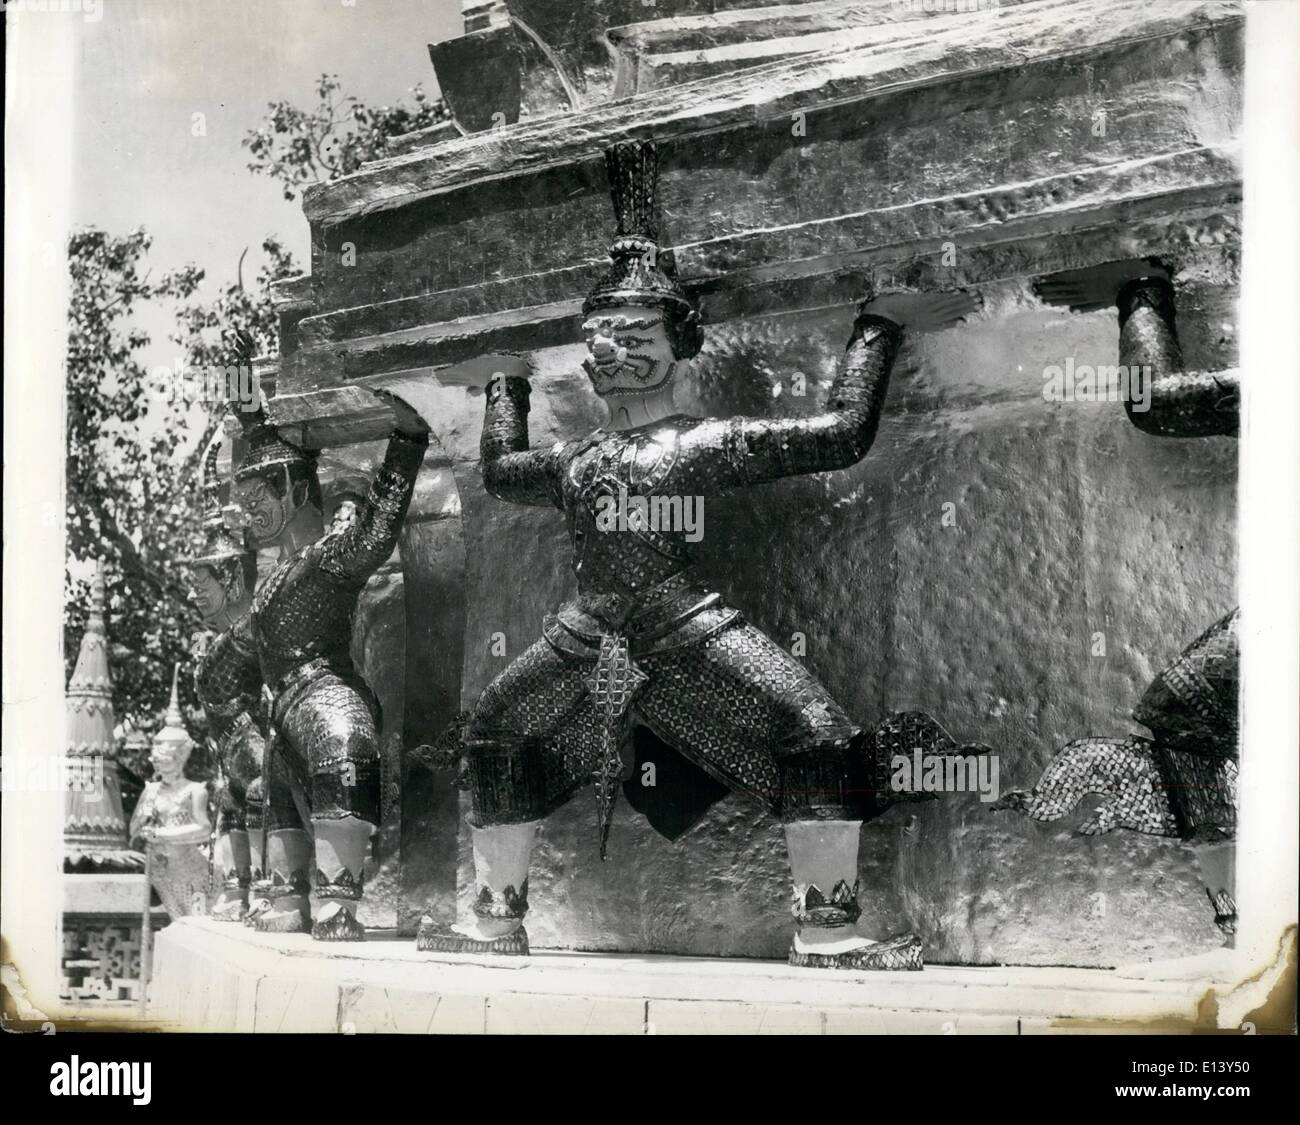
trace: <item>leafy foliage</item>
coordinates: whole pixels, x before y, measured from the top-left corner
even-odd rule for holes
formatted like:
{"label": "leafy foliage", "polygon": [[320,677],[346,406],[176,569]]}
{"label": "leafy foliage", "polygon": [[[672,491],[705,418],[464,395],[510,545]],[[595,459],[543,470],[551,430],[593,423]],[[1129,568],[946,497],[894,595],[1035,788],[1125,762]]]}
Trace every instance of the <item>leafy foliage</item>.
{"label": "leafy foliage", "polygon": [[[68,258],[72,284],[68,336],[66,487],[67,545],[64,622],[66,674],[71,676],[86,618],[90,582],[84,565],[95,558],[105,561],[115,710],[118,718],[138,731],[155,730],[168,698],[173,664],[188,665],[199,618],[189,602],[185,559],[201,544],[200,457],[220,420],[216,412],[193,398],[194,383],[147,369],[141,356],[152,342],[135,317],[143,308],[163,301],[174,314],[176,341],[190,370],[224,368],[252,355],[274,354],[278,349],[277,321],[270,295],[271,284],[297,272],[292,257],[275,236],[262,241],[263,262],[249,287],[244,285],[242,256],[234,278],[209,299],[201,293],[207,271],[191,264],[154,279],[146,263],[152,239],[142,228],[119,237],[97,229],[81,229],[69,236]],[[414,86],[410,105],[370,107],[343,93],[337,76],[323,75],[316,88],[317,105],[305,111],[285,101],[272,102],[262,126],[244,137],[252,171],[278,180],[288,200],[312,183],[334,179],[386,154],[390,137],[435,125],[450,118],[443,103]],[[188,675],[181,674],[181,701],[189,731],[201,740],[205,724]],[[149,775],[146,744],[129,739],[123,762],[129,782]],[[200,749],[191,760],[191,774],[208,772]]]}
{"label": "leafy foliage", "polygon": [[419,84],[410,89],[411,105],[368,107],[351,95],[345,95],[337,75],[322,74],[317,86],[317,104],[306,111],[284,100],[272,102],[260,127],[246,134],[243,143],[251,156],[249,169],[280,181],[285,199],[291,200],[312,183],[331,181],[356,170],[364,162],[378,159],[388,154],[388,142],[392,137],[430,127],[451,119],[442,99],[430,100]]}
{"label": "leafy foliage", "polygon": [[189,405],[150,377],[138,354],[151,343],[148,334],[133,323],[133,314],[150,301],[191,298],[202,273],[190,271],[153,280],[144,265],[151,239],[142,229],[118,238],[96,229],[73,231],[68,243],[71,290],[66,380],[67,394],[66,500],[68,570],[65,603],[65,656],[70,676],[86,614],[88,581],[75,570],[78,562],[101,558],[106,564],[115,709],[119,717],[147,729],[166,700],[172,663],[184,660],[198,619],[188,601],[185,575],[176,560],[198,543],[198,520],[185,495],[197,469],[197,448],[187,449]]}
{"label": "leafy foliage", "polygon": [[[257,273],[251,290],[245,287],[242,277],[243,256],[234,282],[228,283],[211,302],[192,302],[182,305],[177,312],[178,331],[171,336],[183,349],[191,366],[198,368],[218,368],[235,361],[231,358],[250,353],[257,356],[275,354],[278,347],[278,324],[271,296],[272,283],[294,276],[298,271],[291,254],[274,236],[268,236],[261,245],[264,260]],[[187,278],[194,276],[201,280],[205,272],[188,265],[178,273]]]}

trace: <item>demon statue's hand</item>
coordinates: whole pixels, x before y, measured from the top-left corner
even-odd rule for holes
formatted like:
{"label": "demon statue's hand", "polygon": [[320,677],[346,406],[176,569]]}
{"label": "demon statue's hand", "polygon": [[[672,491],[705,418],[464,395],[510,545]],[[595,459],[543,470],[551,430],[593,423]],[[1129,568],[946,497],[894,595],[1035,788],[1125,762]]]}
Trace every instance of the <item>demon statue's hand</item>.
{"label": "demon statue's hand", "polygon": [[1055,757],[1032,790],[1008,792],[992,806],[994,811],[1013,809],[1041,822],[1057,821],[1074,810],[1086,796],[1100,796],[1101,802],[1078,830],[1083,835],[1100,835],[1118,827],[1160,836],[1178,836],[1177,824],[1152,741],[1137,736],[1125,738],[1088,737],[1071,742]]}
{"label": "demon statue's hand", "polygon": [[405,401],[391,391],[381,388],[373,388],[372,393],[389,407],[394,416],[396,431],[408,437],[423,437],[429,434],[430,428],[421,415]]}
{"label": "demon statue's hand", "polygon": [[875,295],[863,301],[858,308],[858,313],[880,316],[892,321],[907,332],[932,332],[948,328],[963,320],[983,304],[980,295],[964,290],[927,291],[918,292],[897,290],[889,290]]}
{"label": "demon statue's hand", "polygon": [[435,372],[435,378],[441,386],[462,386],[468,388],[472,395],[481,394],[492,384],[493,380],[514,377],[527,379],[531,373],[527,359],[515,355],[500,353],[478,356]]}
{"label": "demon statue's hand", "polygon": [[1089,312],[1114,306],[1119,290],[1127,283],[1143,278],[1156,278],[1168,281],[1171,275],[1167,267],[1155,258],[1136,258],[1103,263],[1082,269],[1065,271],[1039,279],[1035,284],[1035,291],[1041,300],[1050,305],[1065,307],[1077,312]]}

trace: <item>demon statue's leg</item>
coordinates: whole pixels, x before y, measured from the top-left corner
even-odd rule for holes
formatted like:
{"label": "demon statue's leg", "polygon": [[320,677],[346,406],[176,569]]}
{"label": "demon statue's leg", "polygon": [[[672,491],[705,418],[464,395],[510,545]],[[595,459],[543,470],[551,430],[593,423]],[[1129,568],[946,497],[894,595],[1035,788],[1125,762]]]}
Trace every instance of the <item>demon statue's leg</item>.
{"label": "demon statue's leg", "polygon": [[[504,824],[472,829],[476,884],[479,889],[473,912],[468,919],[454,926],[454,931],[476,941],[506,945],[505,940],[520,931],[527,908],[528,871],[534,841],[540,820],[518,824]],[[526,934],[519,943],[526,952]]]}
{"label": "demon statue's leg", "polygon": [[315,842],[316,879],[313,936],[320,940],[364,940],[364,928],[355,915],[362,895],[364,862],[370,839],[377,829],[374,823],[350,815],[345,817],[326,818],[314,817],[312,822]]}
{"label": "demon statue's leg", "polygon": [[268,834],[266,852],[269,881],[258,891],[258,898],[250,910],[246,920],[253,928],[263,932],[306,932],[309,924],[309,909],[307,873],[311,857],[311,837],[304,829],[272,829]]}
{"label": "demon statue's leg", "polygon": [[856,931],[855,923],[860,913],[858,898],[858,849],[861,821],[853,820],[787,822],[785,831],[794,887],[794,912],[797,927],[789,959],[792,966],[873,970],[918,970],[922,968],[921,940],[909,932],[880,942],[866,939]]}
{"label": "demon statue's leg", "polygon": [[450,930],[427,918],[422,921],[416,947],[424,951],[449,953],[528,954],[528,938],[522,923],[528,907],[528,869],[533,844],[541,819],[581,787],[590,787],[596,756],[598,722],[585,681],[589,666],[562,656],[543,639],[524,652],[484,690],[470,718],[465,740],[473,810],[470,821],[474,845],[476,892],[472,913]]}
{"label": "demon statue's leg", "polygon": [[858,852],[861,820],[829,820],[792,822],[784,825],[794,890],[794,910],[797,927],[793,945],[796,952],[830,954],[859,949],[866,944],[853,928],[860,912],[858,901]]}
{"label": "demon statue's leg", "polygon": [[211,908],[210,916],[217,920],[238,922],[247,914],[249,889],[251,880],[251,860],[245,811],[245,787],[227,775],[226,783],[221,790],[217,832],[213,856],[214,865],[222,877],[222,885],[217,899]]}
{"label": "demon statue's leg", "polygon": [[530,951],[523,921],[528,908],[528,873],[533,845],[545,806],[541,783],[543,773],[541,748],[527,739],[498,736],[493,742],[478,741],[469,745],[473,812],[471,819],[475,872],[475,897],[470,913],[449,930],[427,918],[423,920],[417,938],[417,948],[428,952],[525,955]]}
{"label": "demon statue's leg", "polygon": [[496,730],[491,738],[476,737],[472,722],[467,746],[473,809],[470,820],[475,864],[475,897],[470,913],[449,930],[426,917],[417,936],[417,948],[428,952],[521,955],[529,953],[528,937],[522,923],[528,908],[528,873],[534,839],[547,808],[543,752],[536,740]]}
{"label": "demon statue's leg", "polygon": [[263,821],[265,830],[265,855],[253,856],[254,836],[257,850],[261,850],[263,835],[262,829],[250,834],[250,859],[261,875],[252,882],[246,925],[263,932],[306,932],[310,923],[308,875],[312,851],[311,838],[293,798],[288,758],[293,750],[278,738],[268,757],[268,774],[252,806],[254,822]]}
{"label": "demon statue's leg", "polygon": [[214,860],[223,878],[222,890],[210,914],[217,920],[239,921],[247,914],[254,866],[250,833],[250,820],[258,836],[258,869],[261,865],[260,838],[262,824],[259,774],[264,743],[261,732],[249,716],[243,715],[219,742],[218,748],[225,777],[222,793]]}
{"label": "demon statue's leg", "polygon": [[254,889],[265,880],[265,858],[263,852],[263,835],[265,807],[263,778],[259,777],[251,783],[246,792],[245,817],[247,842],[249,851],[250,883],[250,909]]}
{"label": "demon statue's leg", "polygon": [[859,750],[863,737],[857,736],[848,747],[830,746],[781,759],[781,805],[793,882],[793,908],[796,930],[788,961],[796,967],[862,970],[921,970],[923,945],[917,936],[907,932],[879,942],[862,936],[855,927],[860,915],[858,868],[859,839],[863,812],[874,805],[867,759]]}
{"label": "demon statue's leg", "polygon": [[223,882],[220,894],[211,911],[211,916],[219,920],[238,921],[247,913],[249,888],[251,880],[251,854],[248,830],[242,828],[229,828],[217,836],[214,857],[216,866],[223,873]]}
{"label": "demon statue's leg", "polygon": [[1236,841],[1226,840],[1210,844],[1192,844],[1198,860],[1205,889],[1215,912],[1215,923],[1226,936],[1235,935],[1237,926],[1237,911],[1235,898]]}
{"label": "demon statue's leg", "polygon": [[[1237,930],[1237,912],[1235,898],[1235,839],[1237,820],[1238,767],[1236,758],[1205,751],[1204,747],[1181,749],[1165,746],[1160,752],[1160,761],[1180,834],[1196,855],[1201,871],[1205,892],[1214,911],[1214,922],[1230,940]],[[1172,735],[1162,731],[1164,737],[1176,737],[1177,731]]]}
{"label": "demon statue's leg", "polygon": [[909,933],[879,943],[857,933],[859,828],[864,818],[878,811],[867,738],[822,685],[801,663],[752,625],[737,622],[699,643],[641,658],[650,682],[637,704],[639,715],[657,734],[726,785],[762,800],[785,824],[794,885],[796,932],[790,953],[791,964],[804,967],[863,969],[920,969],[921,942]]}
{"label": "demon statue's leg", "polygon": [[295,797],[300,806],[307,803],[315,846],[315,909],[311,935],[318,940],[364,940],[364,927],[356,916],[363,892],[363,865],[368,845],[379,821],[379,763],[376,705],[364,681],[343,671],[319,670],[276,702],[276,720],[294,764]]}

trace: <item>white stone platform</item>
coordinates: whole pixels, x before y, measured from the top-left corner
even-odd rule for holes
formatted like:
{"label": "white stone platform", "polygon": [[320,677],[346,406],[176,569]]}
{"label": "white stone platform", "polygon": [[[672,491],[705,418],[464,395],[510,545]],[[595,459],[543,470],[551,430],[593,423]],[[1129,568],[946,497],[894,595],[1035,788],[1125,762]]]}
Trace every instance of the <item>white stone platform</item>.
{"label": "white stone platform", "polygon": [[263,1032],[532,1033],[662,1034],[690,1033],[1029,1033],[1094,1030],[1166,1032],[1214,1026],[1213,984],[1203,979],[1149,979],[1108,970],[932,966],[919,973],[863,973],[797,969],[771,961],[541,951],[523,960],[437,960],[416,950],[413,940],[380,934],[363,945],[324,945],[304,935],[266,935],[206,918],[183,918],[158,934],[150,999],[152,1019],[175,1030]]}

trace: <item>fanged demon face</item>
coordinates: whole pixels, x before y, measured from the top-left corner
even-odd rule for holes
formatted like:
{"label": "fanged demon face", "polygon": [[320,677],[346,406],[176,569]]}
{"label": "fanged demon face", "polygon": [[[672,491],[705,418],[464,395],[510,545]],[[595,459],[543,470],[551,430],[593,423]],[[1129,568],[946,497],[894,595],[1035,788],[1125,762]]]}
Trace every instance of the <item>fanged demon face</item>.
{"label": "fanged demon face", "polygon": [[662,310],[636,306],[627,306],[593,314],[583,324],[589,354],[582,364],[598,395],[640,394],[652,391],[670,382],[677,368]]}
{"label": "fanged demon face", "polygon": [[231,497],[231,517],[227,520],[246,529],[248,543],[254,550],[269,546],[276,542],[306,498],[303,482],[293,482],[287,470],[281,467],[233,483]]}

